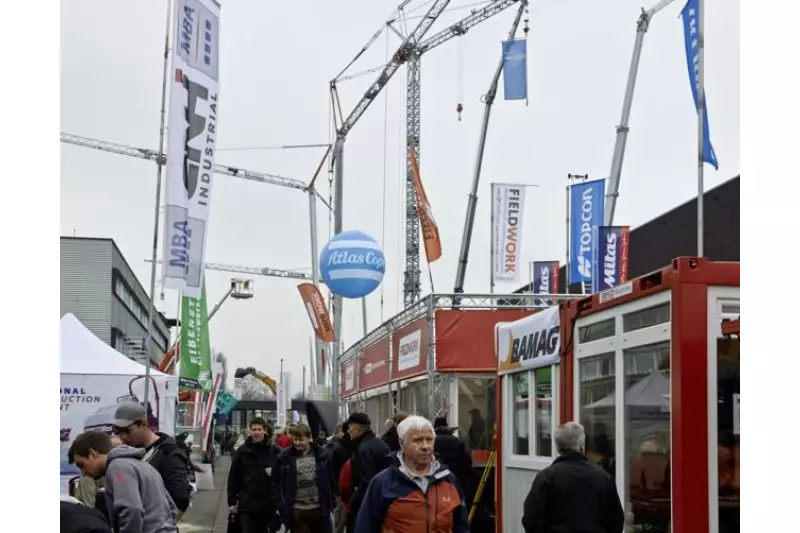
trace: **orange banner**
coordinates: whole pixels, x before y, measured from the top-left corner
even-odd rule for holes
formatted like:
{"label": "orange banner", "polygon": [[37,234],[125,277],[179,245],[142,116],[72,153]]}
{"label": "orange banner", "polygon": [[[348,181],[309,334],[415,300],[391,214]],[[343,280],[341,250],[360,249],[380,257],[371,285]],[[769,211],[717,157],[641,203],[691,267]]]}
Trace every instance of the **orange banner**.
{"label": "orange banner", "polygon": [[410,145],[409,150],[409,155],[412,172],[412,176],[416,192],[418,203],[418,210],[421,228],[423,236],[427,260],[430,264],[440,258],[442,254],[442,248],[437,225],[433,216],[431,208],[421,181],[421,178],[414,148]]}
{"label": "orange banner", "polygon": [[309,316],[316,335],[322,342],[335,342],[336,340],[332,324],[323,298],[316,286],[311,283],[304,283],[297,286]]}

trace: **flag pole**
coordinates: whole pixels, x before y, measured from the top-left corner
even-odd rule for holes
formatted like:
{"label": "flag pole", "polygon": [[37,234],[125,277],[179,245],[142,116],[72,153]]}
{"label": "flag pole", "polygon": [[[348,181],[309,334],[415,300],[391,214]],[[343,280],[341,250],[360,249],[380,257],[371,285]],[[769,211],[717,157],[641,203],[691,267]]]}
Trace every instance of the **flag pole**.
{"label": "flag pole", "polygon": [[490,200],[491,204],[490,205],[490,294],[494,294],[495,280],[494,276],[495,258],[495,202],[494,203],[495,196],[495,185],[493,182],[491,185]]}
{"label": "flag pole", "polygon": [[698,86],[697,113],[698,147],[697,192],[697,233],[698,257],[704,257],[704,158],[704,126],[705,104],[704,79],[704,0],[698,0],[698,18],[697,22],[698,30]]}
{"label": "flag pole", "polygon": [[164,56],[162,79],[162,88],[160,118],[159,145],[157,164],[157,178],[153,232],[152,259],[149,299],[148,319],[144,346],[146,355],[145,370],[144,404],[146,408],[149,401],[150,389],[150,377],[152,364],[150,354],[150,346],[152,337],[153,317],[155,310],[155,292],[159,226],[163,166],[164,160],[164,144],[167,84],[169,57],[171,9],[172,4],[170,0],[167,4]]}

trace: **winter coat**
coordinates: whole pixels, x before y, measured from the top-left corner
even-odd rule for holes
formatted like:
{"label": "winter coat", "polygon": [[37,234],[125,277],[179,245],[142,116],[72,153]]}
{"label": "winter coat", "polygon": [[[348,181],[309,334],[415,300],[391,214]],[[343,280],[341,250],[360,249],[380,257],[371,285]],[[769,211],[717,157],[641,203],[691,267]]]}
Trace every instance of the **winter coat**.
{"label": "winter coat", "polygon": [[352,473],[351,462],[349,459],[344,465],[341,470],[339,478],[339,485],[338,483],[340,498],[344,503],[347,514],[351,511],[348,503],[352,493]]}
{"label": "winter coat", "polygon": [[107,458],[105,477],[105,490],[112,527],[119,533],[177,533],[176,518],[177,509],[164,484],[160,475],[156,469],[142,460],[146,450],[120,445],[110,451]]}
{"label": "winter coat", "polygon": [[604,470],[592,463],[581,453],[574,451],[560,456],[549,466],[535,476],[531,489],[524,503],[522,524],[526,533],[568,533],[580,531],[586,533],[618,533],[624,529],[624,515],[614,480]]}
{"label": "winter coat", "polygon": [[188,509],[193,491],[189,478],[190,460],[185,451],[177,445],[174,438],[163,433],[157,433],[159,439],[151,446],[146,449],[145,460],[158,471],[168,492],[179,511],[184,512]]}
{"label": "winter coat", "polygon": [[74,501],[66,501],[62,500],[60,503],[60,529],[61,533],[111,533],[111,527],[108,522],[106,517],[99,511],[93,508]]}
{"label": "winter coat", "polygon": [[434,444],[434,451],[437,458],[451,470],[458,480],[468,499],[472,489],[472,458],[469,449],[464,440],[454,435],[452,431],[446,428],[438,428],[436,431],[436,436]]}
{"label": "winter coat", "polygon": [[255,444],[249,436],[244,443],[234,454],[228,476],[227,497],[229,506],[238,505],[239,512],[247,512],[269,514],[278,508],[272,490],[272,479],[267,473],[267,468],[271,468],[274,476],[276,463],[280,449],[266,440]]}
{"label": "winter coat", "polygon": [[[294,446],[281,451],[277,459],[277,466],[273,473],[273,484],[276,494],[280,499],[280,513],[282,522],[287,530],[292,529],[293,513],[297,484],[297,461],[300,453]],[[316,482],[318,493],[320,510],[323,517],[329,517],[334,507],[334,498],[337,492],[337,488],[329,455],[322,447],[309,443],[309,452],[314,455],[316,466]],[[325,520],[325,530],[317,533],[332,533],[332,524],[330,520]]]}
{"label": "winter coat", "polygon": [[381,438],[387,446],[391,452],[397,452],[401,450],[398,431],[396,425],[393,425]]}
{"label": "winter coat", "polygon": [[387,466],[387,456],[390,452],[389,447],[370,430],[354,442],[354,451],[351,460],[353,493],[349,502],[351,512],[357,514],[361,507],[361,503],[371,480]]}
{"label": "winter coat", "polygon": [[462,492],[455,477],[448,468],[435,461],[434,466],[434,473],[430,478],[426,492],[400,468],[399,454],[393,454],[393,465],[380,473],[373,479],[366,492],[363,504],[358,514],[354,533],[469,533],[468,515]]}

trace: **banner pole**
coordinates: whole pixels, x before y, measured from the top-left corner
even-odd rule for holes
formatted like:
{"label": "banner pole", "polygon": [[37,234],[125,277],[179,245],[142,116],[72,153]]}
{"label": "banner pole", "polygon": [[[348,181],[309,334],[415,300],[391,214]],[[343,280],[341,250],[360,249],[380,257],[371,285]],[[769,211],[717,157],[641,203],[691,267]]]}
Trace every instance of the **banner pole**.
{"label": "banner pole", "polygon": [[698,18],[697,22],[698,30],[698,88],[697,113],[698,147],[697,192],[697,233],[698,257],[703,257],[704,253],[704,143],[704,126],[705,104],[704,81],[704,0],[698,0]]}
{"label": "banner pole", "polygon": [[157,164],[157,179],[154,215],[152,255],[148,318],[145,341],[144,345],[146,358],[145,373],[144,406],[148,405],[150,392],[150,377],[152,364],[150,354],[150,345],[152,336],[153,318],[155,310],[155,290],[160,210],[163,165],[164,161],[164,143],[167,85],[169,59],[171,10],[172,2],[170,1],[167,6],[164,55],[162,79],[162,88],[160,118],[159,145]]}
{"label": "banner pole", "polygon": [[570,186],[568,181],[565,188],[566,192],[566,241],[565,254],[566,260],[565,265],[565,294],[570,294]]}

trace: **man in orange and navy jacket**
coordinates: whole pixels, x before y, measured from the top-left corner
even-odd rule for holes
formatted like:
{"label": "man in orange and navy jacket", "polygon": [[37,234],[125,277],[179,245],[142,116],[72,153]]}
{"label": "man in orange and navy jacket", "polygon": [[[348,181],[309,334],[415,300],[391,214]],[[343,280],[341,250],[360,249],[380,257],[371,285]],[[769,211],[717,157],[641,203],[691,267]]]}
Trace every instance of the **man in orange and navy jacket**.
{"label": "man in orange and navy jacket", "polygon": [[467,512],[462,491],[455,476],[435,459],[433,449],[435,434],[431,422],[421,416],[409,416],[397,426],[402,451],[392,454],[393,464],[374,477],[368,488],[357,517],[354,533],[469,533]]}

